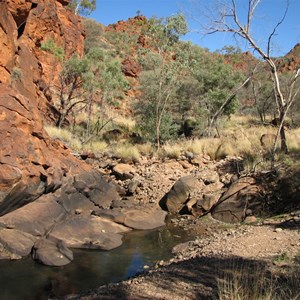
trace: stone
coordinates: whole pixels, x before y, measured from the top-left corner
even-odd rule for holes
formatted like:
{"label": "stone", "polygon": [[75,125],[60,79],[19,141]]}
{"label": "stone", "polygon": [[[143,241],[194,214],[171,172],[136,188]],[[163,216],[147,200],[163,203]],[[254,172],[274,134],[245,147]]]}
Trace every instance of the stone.
{"label": "stone", "polygon": [[141,71],[141,67],[139,63],[137,61],[126,58],[126,59],[122,61],[122,70],[125,75],[131,77],[137,77]]}
{"label": "stone", "polygon": [[117,165],[113,167],[112,174],[116,176],[116,179],[121,180],[125,180],[134,178],[135,170],[131,165],[127,164],[117,164]]}
{"label": "stone", "polygon": [[126,194],[130,195],[133,195],[138,187],[139,183],[139,181],[135,180],[131,180],[128,184],[127,191],[129,192]]}
{"label": "stone", "polygon": [[74,186],[78,192],[83,194],[96,206],[102,208],[109,208],[114,200],[120,200],[120,197],[116,190],[116,186],[112,184],[106,182],[103,178],[100,173],[95,170],[91,170],[90,172],[85,172],[75,176],[74,181]]}
{"label": "stone", "polygon": [[198,200],[197,205],[198,206],[202,208],[205,212],[209,212],[212,208],[218,201],[220,197],[220,194],[218,193],[214,194],[204,194],[202,199]]}
{"label": "stone", "polygon": [[50,239],[41,238],[35,242],[32,253],[32,258],[37,261],[45,265],[52,266],[63,266],[69,264],[73,259],[73,255],[72,251],[68,249],[66,245],[62,240],[54,239],[48,240]]}
{"label": "stone", "polygon": [[249,224],[253,224],[257,223],[257,218],[254,216],[246,216],[245,220],[244,218],[244,223]]}
{"label": "stone", "polygon": [[197,179],[193,175],[189,175],[181,178],[177,181],[175,183],[169,192],[160,200],[159,204],[162,209],[166,210],[171,213],[178,213],[184,206],[187,201],[194,196],[195,192],[199,191],[201,189],[201,185]]}
{"label": "stone", "polygon": [[221,221],[231,223],[235,223],[242,222],[245,218],[245,213],[248,208],[254,211],[258,211],[261,206],[261,197],[260,190],[254,178],[250,177],[244,177],[232,183],[228,189],[224,193],[212,210],[212,217]]}

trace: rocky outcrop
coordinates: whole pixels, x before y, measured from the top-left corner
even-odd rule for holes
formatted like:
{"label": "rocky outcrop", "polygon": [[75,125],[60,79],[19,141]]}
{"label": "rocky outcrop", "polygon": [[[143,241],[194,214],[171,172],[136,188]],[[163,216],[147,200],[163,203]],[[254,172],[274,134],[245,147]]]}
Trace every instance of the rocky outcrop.
{"label": "rocky outcrop", "polygon": [[0,105],[1,109],[0,116],[0,137],[1,141],[0,156],[0,216],[14,210],[36,199],[44,193],[48,193],[53,192],[61,186],[64,180],[81,172],[91,170],[91,167],[82,163],[72,156],[70,151],[59,140],[51,140],[43,129],[43,125],[37,107],[30,100],[6,85],[0,83]]}
{"label": "rocky outcrop", "polygon": [[83,54],[83,32],[79,18],[64,7],[69,1],[54,1],[7,0],[0,2],[0,136],[1,143],[0,159],[0,258],[20,258],[26,256],[32,251],[34,259],[49,265],[62,265],[72,261],[72,252],[65,246],[109,249],[119,246],[122,241],[121,233],[130,230],[129,228],[100,217],[92,216],[92,212],[98,209],[109,209],[114,201],[118,201],[120,197],[114,185],[107,183],[97,171],[93,171],[92,167],[74,157],[69,149],[58,140],[51,140],[43,128],[43,114],[47,114],[47,107],[51,109],[50,97],[46,98],[48,84],[54,79],[61,64],[51,54],[41,50],[40,45],[49,39],[53,39],[56,44],[64,49],[66,58],[75,53]]}

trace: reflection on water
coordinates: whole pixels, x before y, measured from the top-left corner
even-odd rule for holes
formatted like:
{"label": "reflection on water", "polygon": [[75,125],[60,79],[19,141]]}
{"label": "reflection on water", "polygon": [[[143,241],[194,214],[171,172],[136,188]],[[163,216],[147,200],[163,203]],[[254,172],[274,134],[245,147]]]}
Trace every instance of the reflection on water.
{"label": "reflection on water", "polygon": [[112,282],[116,282],[130,277],[143,270],[143,266],[148,265],[150,266],[163,259],[167,259],[171,257],[171,250],[174,245],[189,239],[185,231],[179,232],[169,228],[164,227],[157,230],[149,231],[134,231],[125,235],[123,239],[124,242],[122,246],[108,252],[91,250],[73,250],[74,254],[74,261],[69,265],[62,267],[47,267],[34,262],[29,258],[17,261],[0,261],[0,300],[35,299],[41,300],[78,292]]}

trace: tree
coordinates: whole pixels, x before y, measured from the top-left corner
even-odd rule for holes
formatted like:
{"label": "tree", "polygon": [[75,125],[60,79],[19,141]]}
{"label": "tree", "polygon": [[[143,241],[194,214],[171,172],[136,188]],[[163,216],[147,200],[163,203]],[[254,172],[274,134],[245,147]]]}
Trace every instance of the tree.
{"label": "tree", "polygon": [[145,124],[145,119],[153,118],[148,123],[149,127],[148,132],[155,131],[155,136],[157,148],[159,148],[162,140],[162,127],[163,123],[166,130],[167,123],[169,128],[166,131],[170,133],[172,122],[170,110],[170,104],[174,94],[178,86],[178,79],[187,67],[187,63],[189,56],[189,51],[190,45],[179,41],[180,36],[186,34],[188,29],[186,21],[183,15],[179,14],[163,19],[158,19],[154,18],[150,19],[148,28],[144,29],[143,33],[147,38],[147,44],[151,50],[141,51],[139,56],[139,60],[143,69],[141,76],[141,88],[143,92],[141,99],[140,107],[139,111],[141,116],[141,122]]}
{"label": "tree", "polygon": [[231,65],[225,63],[223,57],[219,57],[218,55],[209,53],[208,51],[204,51],[198,47],[193,49],[193,61],[190,68],[192,77],[198,82],[197,93],[198,94],[196,102],[198,106],[202,108],[201,114],[207,118],[206,134],[210,136],[212,127],[215,126],[218,119],[223,114],[228,116],[233,113],[234,113],[237,107],[237,91],[241,88],[240,83],[243,87],[247,83],[247,79],[245,80],[243,75],[239,72],[234,70]]}
{"label": "tree", "polygon": [[96,0],[71,0],[69,6],[75,13],[77,15],[79,14],[85,16],[91,14],[96,8]]}
{"label": "tree", "polygon": [[280,135],[281,143],[281,150],[286,153],[288,152],[288,147],[286,141],[285,130],[283,125],[289,109],[293,103],[299,91],[296,87],[296,82],[298,81],[300,74],[300,68],[296,69],[291,76],[285,94],[282,90],[282,80],[275,61],[271,56],[271,43],[279,26],[284,22],[289,7],[288,2],[281,18],[267,37],[267,42],[266,49],[256,40],[251,31],[252,24],[254,21],[255,11],[261,0],[248,0],[247,13],[246,18],[244,22],[240,21],[243,19],[238,10],[237,3],[235,0],[223,0],[218,2],[218,9],[216,13],[210,15],[210,21],[208,26],[206,26],[206,33],[210,34],[218,32],[228,32],[247,41],[253,49],[267,64],[273,80],[275,99],[278,111],[280,123],[276,137],[273,150],[273,160],[277,142]]}

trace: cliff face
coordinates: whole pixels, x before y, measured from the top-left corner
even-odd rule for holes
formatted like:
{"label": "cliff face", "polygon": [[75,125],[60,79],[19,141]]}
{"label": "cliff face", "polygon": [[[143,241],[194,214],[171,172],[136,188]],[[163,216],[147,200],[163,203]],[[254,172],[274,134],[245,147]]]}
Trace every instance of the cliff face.
{"label": "cliff face", "polygon": [[[53,70],[53,56],[41,50],[40,44],[51,37],[56,43],[64,48],[67,56],[75,52],[82,54],[83,50],[84,33],[79,19],[64,7],[68,1],[42,0],[8,0],[0,2],[0,138],[1,142],[0,153],[0,216],[38,198],[41,194],[57,189],[62,184],[63,180],[80,172],[90,170],[90,168],[73,157],[68,149],[61,142],[51,140],[43,129],[44,116],[49,114],[51,103],[46,99],[47,84],[52,80],[53,72],[58,70]],[[60,67],[59,62],[56,67]]]}

